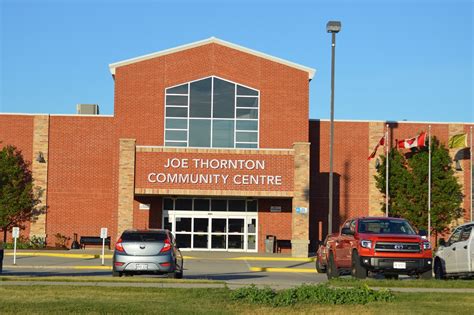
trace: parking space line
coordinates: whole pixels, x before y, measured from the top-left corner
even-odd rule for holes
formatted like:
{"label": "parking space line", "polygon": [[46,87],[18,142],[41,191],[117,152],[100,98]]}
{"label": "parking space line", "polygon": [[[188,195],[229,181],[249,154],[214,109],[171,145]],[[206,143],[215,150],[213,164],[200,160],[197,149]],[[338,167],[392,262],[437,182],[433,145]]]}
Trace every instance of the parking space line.
{"label": "parking space line", "polygon": [[290,273],[316,273],[318,272],[314,269],[310,268],[286,268],[266,267],[250,267],[249,270],[255,272],[269,272]]}

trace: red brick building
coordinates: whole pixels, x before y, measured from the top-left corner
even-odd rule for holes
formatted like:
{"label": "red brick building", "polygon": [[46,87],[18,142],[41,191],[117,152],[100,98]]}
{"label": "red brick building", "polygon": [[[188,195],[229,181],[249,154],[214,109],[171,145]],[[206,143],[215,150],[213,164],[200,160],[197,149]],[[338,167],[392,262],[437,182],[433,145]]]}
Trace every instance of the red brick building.
{"label": "red brick building", "polygon": [[[309,85],[315,70],[217,39],[210,39],[109,65],[115,84],[115,111],[113,116],[94,115],[0,114],[0,142],[17,146],[30,161],[36,185],[45,189],[43,203],[47,205],[47,212],[26,226],[21,235],[47,237],[48,242],[54,242],[54,234],[59,233],[66,236],[98,235],[101,227],[107,227],[113,241],[126,228],[169,228],[174,232],[180,247],[194,250],[263,251],[266,235],[272,235],[290,245],[294,256],[307,256],[309,244],[312,248],[327,231],[328,121],[309,120]],[[355,215],[379,214],[381,196],[374,188],[374,164],[366,158],[383,132],[384,122],[337,121],[335,127],[335,228],[347,217]],[[429,123],[392,123],[393,139],[411,137]],[[434,134],[444,142],[453,134],[468,130],[468,124],[432,124]],[[469,210],[469,161],[462,161],[464,171],[457,174],[466,189],[464,207]]]}

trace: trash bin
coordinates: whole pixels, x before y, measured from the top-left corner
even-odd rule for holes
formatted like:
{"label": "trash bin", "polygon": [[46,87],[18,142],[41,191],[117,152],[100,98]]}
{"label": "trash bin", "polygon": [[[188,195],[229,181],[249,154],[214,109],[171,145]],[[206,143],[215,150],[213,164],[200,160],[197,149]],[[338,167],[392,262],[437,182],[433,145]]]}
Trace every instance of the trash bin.
{"label": "trash bin", "polygon": [[274,253],[275,251],[276,237],[273,235],[267,235],[265,241],[265,253]]}

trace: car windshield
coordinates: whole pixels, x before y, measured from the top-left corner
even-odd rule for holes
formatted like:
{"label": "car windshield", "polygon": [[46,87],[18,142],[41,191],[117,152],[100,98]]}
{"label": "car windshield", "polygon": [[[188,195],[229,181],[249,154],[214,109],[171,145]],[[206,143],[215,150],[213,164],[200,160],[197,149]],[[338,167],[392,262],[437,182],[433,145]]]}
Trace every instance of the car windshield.
{"label": "car windshield", "polygon": [[162,232],[130,232],[128,233],[124,233],[121,238],[123,242],[155,242],[164,241],[167,237],[166,233]]}
{"label": "car windshield", "polygon": [[358,231],[360,233],[365,233],[388,234],[396,234],[413,235],[417,234],[407,221],[401,220],[396,220],[374,219],[369,219],[365,220],[359,220]]}

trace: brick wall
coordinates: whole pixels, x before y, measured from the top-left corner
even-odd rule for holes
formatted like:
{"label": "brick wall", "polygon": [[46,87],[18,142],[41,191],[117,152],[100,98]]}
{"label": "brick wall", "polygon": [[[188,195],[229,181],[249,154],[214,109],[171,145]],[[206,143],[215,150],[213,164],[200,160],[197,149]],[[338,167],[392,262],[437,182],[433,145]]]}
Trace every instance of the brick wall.
{"label": "brick wall", "polygon": [[[267,235],[274,235],[277,239],[284,240],[291,240],[292,234],[292,199],[258,199],[258,238],[259,242],[258,247],[259,252],[265,252],[265,239]],[[281,212],[270,212],[270,206],[281,206]],[[287,253],[292,252],[288,248],[281,251]]]}
{"label": "brick wall", "polygon": [[[24,160],[25,160],[31,163],[33,159],[33,141],[34,115],[4,115],[0,114],[0,149],[7,145],[14,145],[22,152]],[[24,228],[20,232],[20,236],[29,237],[29,222],[25,222]],[[10,240],[10,232],[8,235],[8,240]],[[3,240],[3,233],[0,236]],[[30,171],[32,168],[30,164]]]}
{"label": "brick wall", "polygon": [[72,238],[74,233],[81,235],[99,235],[101,227],[107,227],[111,238],[115,238],[117,223],[117,198],[118,140],[115,133],[112,117],[50,116],[50,128],[48,184],[48,200],[47,227],[48,241],[54,243],[55,239],[54,234],[59,233]]}
{"label": "brick wall", "polygon": [[261,95],[260,110],[260,148],[291,148],[294,142],[307,142],[309,106],[309,85],[307,72],[296,69],[216,44],[210,44],[116,68],[115,83],[115,108],[120,138],[137,138],[137,145],[163,145],[164,133],[164,89],[171,86],[213,75],[260,90]]}

